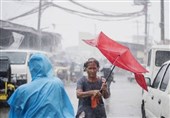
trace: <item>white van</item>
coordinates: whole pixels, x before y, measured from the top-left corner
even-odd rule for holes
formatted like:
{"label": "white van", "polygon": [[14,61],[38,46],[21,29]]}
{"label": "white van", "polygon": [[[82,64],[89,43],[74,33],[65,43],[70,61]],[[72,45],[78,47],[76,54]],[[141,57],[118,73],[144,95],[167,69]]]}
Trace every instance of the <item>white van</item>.
{"label": "white van", "polygon": [[31,78],[28,66],[28,61],[31,55],[32,54],[38,52],[46,54],[48,56],[49,56],[48,53],[40,51],[32,50],[0,50],[0,56],[5,56],[9,58],[11,65],[11,75],[12,73],[11,81],[16,84],[16,88],[17,87],[23,84],[31,81]]}
{"label": "white van", "polygon": [[170,118],[170,60],[166,62],[161,66],[161,67],[156,75],[152,84],[150,79],[149,78],[145,80],[149,80],[148,82],[148,92],[144,92],[142,100],[141,108],[142,114],[142,118]]}
{"label": "white van", "polygon": [[169,60],[170,60],[170,46],[168,45],[156,45],[152,47],[151,48],[148,53],[148,57],[147,55],[148,58],[146,68],[149,72],[150,73],[146,73],[145,76],[146,77],[152,78],[151,79],[151,84],[153,81],[152,77],[153,79],[156,75],[156,74],[163,63]]}

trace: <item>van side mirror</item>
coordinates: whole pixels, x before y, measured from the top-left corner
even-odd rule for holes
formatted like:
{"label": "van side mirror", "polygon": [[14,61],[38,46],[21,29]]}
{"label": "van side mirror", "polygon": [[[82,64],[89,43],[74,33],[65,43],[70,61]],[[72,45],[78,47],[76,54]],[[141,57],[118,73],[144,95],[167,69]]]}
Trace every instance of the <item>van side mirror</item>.
{"label": "van side mirror", "polygon": [[147,85],[147,86],[151,86],[151,79],[149,77],[145,77],[145,81]]}

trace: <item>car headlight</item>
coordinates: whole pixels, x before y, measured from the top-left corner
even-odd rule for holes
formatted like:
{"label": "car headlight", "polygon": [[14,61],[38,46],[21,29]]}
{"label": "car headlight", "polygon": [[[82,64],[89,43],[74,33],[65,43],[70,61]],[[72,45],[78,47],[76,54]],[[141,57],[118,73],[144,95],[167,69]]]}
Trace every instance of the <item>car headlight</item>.
{"label": "car headlight", "polygon": [[23,84],[27,83],[28,79],[27,81],[27,74],[12,74],[11,82],[15,84],[16,86],[17,87]]}
{"label": "car headlight", "polygon": [[21,80],[25,79],[26,81],[27,77],[27,74],[19,74],[18,76],[17,74],[17,79]]}
{"label": "car headlight", "polygon": [[13,81],[18,80],[27,79],[27,74],[12,74],[11,76],[12,80],[15,80]]}

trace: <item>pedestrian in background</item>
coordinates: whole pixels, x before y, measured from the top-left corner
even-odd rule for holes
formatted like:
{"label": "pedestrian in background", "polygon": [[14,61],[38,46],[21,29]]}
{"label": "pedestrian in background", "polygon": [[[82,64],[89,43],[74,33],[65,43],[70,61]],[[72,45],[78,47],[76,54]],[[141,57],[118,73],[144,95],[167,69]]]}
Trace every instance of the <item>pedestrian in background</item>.
{"label": "pedestrian in background", "polygon": [[59,78],[55,77],[54,78],[53,72],[52,65],[50,61],[45,55],[38,53],[32,55],[28,63],[32,79],[32,82],[22,85],[18,88],[16,90],[9,99],[8,103],[10,106],[9,118],[74,118],[74,112],[73,107],[65,90],[62,82]]}
{"label": "pedestrian in background", "polygon": [[77,115],[76,114],[76,118],[105,118],[107,117],[106,114],[103,99],[104,97],[105,99],[109,97],[109,93],[108,90],[107,85],[105,82],[105,80],[97,76],[97,72],[99,71],[99,62],[94,58],[90,58],[86,63],[85,61],[84,67],[84,71],[88,72],[87,73],[87,76],[84,76],[78,80],[77,85],[77,91],[76,89],[77,98],[79,99]]}

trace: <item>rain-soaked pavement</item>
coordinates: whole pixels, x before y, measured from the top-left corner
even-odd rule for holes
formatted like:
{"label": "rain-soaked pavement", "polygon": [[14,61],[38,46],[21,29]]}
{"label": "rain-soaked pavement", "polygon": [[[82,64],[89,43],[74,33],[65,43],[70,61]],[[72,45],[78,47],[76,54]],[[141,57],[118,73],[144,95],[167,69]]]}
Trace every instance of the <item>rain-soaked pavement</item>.
{"label": "rain-soaked pavement", "polygon": [[[105,101],[107,105],[107,114],[108,118],[141,118],[140,105],[141,105],[142,89],[138,86],[135,81],[130,82],[130,81],[127,80],[127,77],[118,75],[114,77],[116,78],[115,79],[116,83],[112,83],[111,86],[111,97],[107,100]],[[66,87],[68,94],[73,104],[76,113],[77,110],[78,100],[77,100],[75,92],[76,92],[76,84],[72,84],[72,85]]]}
{"label": "rain-soaked pavement", "polygon": [[[140,87],[135,83],[137,82],[129,82],[127,79],[127,77],[118,75],[114,77],[116,78],[115,79],[116,83],[112,83],[111,86],[111,95],[110,99],[106,100],[107,112],[107,114],[108,118],[141,118],[140,108],[142,92]],[[67,92],[74,107],[76,113],[77,110],[78,100],[76,97],[76,84],[74,83],[69,83],[71,84],[66,84],[65,89],[66,87]],[[0,111],[0,118],[8,118],[8,109],[6,108],[1,108]]]}

